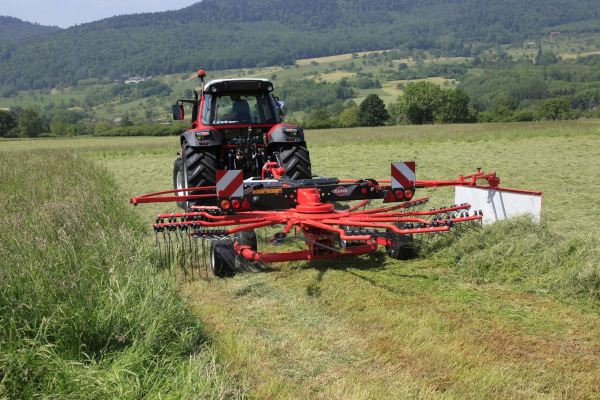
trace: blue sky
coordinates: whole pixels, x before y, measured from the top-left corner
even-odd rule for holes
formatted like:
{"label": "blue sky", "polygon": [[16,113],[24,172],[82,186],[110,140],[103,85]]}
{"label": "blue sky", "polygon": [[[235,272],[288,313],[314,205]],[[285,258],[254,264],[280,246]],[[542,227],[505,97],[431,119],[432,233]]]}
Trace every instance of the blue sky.
{"label": "blue sky", "polygon": [[163,0],[0,0],[0,15],[6,15],[16,17],[26,21],[39,23],[45,25],[56,25],[64,28],[74,25],[94,21],[121,14],[126,14],[172,10],[186,7],[200,0],[173,0],[169,1]]}

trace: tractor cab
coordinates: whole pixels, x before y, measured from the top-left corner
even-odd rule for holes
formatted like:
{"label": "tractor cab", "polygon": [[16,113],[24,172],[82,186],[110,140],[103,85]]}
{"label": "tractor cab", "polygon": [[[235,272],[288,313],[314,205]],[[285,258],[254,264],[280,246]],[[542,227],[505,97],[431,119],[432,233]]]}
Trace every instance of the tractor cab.
{"label": "tractor cab", "polygon": [[280,122],[276,104],[271,94],[273,87],[267,79],[244,80],[235,80],[228,80],[212,81],[206,84],[203,91],[204,95],[202,101],[201,124],[206,125],[219,126],[223,125],[256,124],[268,124],[273,125]]}
{"label": "tractor cab", "polygon": [[[310,159],[302,128],[283,124],[281,120],[283,103],[273,96],[273,85],[268,79],[220,79],[204,83],[206,72],[202,70],[197,73],[203,84],[201,93],[194,91],[194,99],[178,100],[173,107],[173,119],[184,120],[184,104],[192,104],[191,127],[180,136],[181,150],[174,166],[174,189],[180,189],[207,186],[214,186],[216,182],[216,170],[242,170],[245,179],[263,177],[265,166],[276,167],[285,171],[285,177],[294,180],[312,178]],[[183,202],[178,205],[187,210],[192,205]]]}

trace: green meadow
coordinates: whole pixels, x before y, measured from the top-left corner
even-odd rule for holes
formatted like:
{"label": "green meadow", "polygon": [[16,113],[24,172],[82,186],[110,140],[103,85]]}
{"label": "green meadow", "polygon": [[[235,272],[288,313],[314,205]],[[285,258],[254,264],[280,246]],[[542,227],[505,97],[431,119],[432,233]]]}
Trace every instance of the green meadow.
{"label": "green meadow", "polygon": [[[151,228],[156,213],[177,210],[170,204],[130,206],[129,196],[172,188],[172,165],[178,149],[178,137],[77,138],[0,141],[0,280],[0,398],[195,398],[320,399],[464,399],[479,398],[592,399],[600,397],[600,184],[600,122],[583,120],[563,122],[412,126],[306,131],[314,173],[330,177],[388,179],[391,161],[416,161],[418,179],[451,179],[477,170],[498,172],[502,186],[544,191],[542,224],[534,224],[525,219],[507,221],[459,235],[443,234],[412,261],[390,260],[382,250],[368,256],[324,261],[274,264],[269,270],[220,279],[158,269]],[[453,203],[453,189],[417,190],[417,197],[431,197],[431,207]]]}

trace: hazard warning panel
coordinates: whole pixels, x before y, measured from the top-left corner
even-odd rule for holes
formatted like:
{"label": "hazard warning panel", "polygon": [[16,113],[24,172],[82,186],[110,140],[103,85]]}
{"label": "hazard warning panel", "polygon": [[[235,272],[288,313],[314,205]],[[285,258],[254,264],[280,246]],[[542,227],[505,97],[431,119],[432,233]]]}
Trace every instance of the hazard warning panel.
{"label": "hazard warning panel", "polygon": [[243,197],[243,170],[216,170],[216,189],[218,198]]}
{"label": "hazard warning panel", "polygon": [[391,164],[391,172],[392,178],[391,185],[392,189],[411,188],[415,186],[416,179],[415,170],[415,162],[396,162]]}

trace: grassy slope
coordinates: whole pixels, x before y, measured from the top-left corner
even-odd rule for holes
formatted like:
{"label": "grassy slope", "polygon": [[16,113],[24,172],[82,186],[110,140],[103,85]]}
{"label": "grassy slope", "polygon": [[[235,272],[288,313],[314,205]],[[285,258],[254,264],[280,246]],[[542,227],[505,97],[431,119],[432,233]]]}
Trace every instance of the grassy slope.
{"label": "grassy slope", "polygon": [[[249,77],[258,78],[270,78],[275,73],[277,77],[274,82],[277,87],[287,80],[310,79],[330,81],[338,81],[344,77],[351,77],[356,74],[342,71],[324,72],[333,66],[338,67],[354,62],[357,67],[362,67],[364,73],[373,73],[375,78],[381,81],[382,89],[353,89],[358,93],[355,102],[360,103],[369,93],[377,93],[387,105],[393,103],[402,91],[396,88],[398,83],[406,84],[411,81],[386,81],[385,75],[381,74],[380,69],[390,69],[389,65],[382,63],[375,65],[364,65],[362,56],[373,52],[362,52],[357,59],[352,59],[352,54],[344,54],[320,58],[297,60],[298,68],[283,68],[276,66],[261,68],[214,71],[209,71],[208,79]],[[111,120],[122,115],[126,112],[141,116],[147,108],[155,111],[155,117],[163,121],[169,121],[170,115],[169,107],[176,99],[182,98],[185,89],[194,89],[199,82],[194,74],[174,74],[154,77],[174,90],[170,99],[153,97],[156,105],[150,105],[147,99],[114,105],[114,111],[108,112],[104,106],[93,110],[97,119]],[[42,95],[40,91],[21,91],[16,98],[0,98],[0,108],[8,108],[16,106],[26,107],[34,105],[42,107],[52,102],[58,105],[62,99],[67,105],[71,98],[82,101],[91,90],[108,86],[93,85],[86,87],[70,87],[60,90],[53,90],[51,94]],[[598,34],[573,34],[544,39],[544,50],[552,51],[566,58],[598,53]],[[530,45],[526,41],[521,45],[517,44],[501,46],[517,59],[523,55],[535,56],[538,47]],[[437,63],[464,63],[467,59],[462,57],[450,58],[441,58],[433,61]],[[426,79],[442,85],[445,79],[439,77]],[[304,112],[295,112],[290,115],[301,121]],[[403,62],[414,65],[414,60],[410,59],[395,60],[395,63]],[[456,82],[449,79],[449,87],[455,86]],[[312,65],[310,61],[316,61],[319,65]],[[470,73],[478,73],[474,68]],[[431,62],[430,58],[424,62]]]}
{"label": "grassy slope", "polygon": [[[540,227],[519,223],[498,226],[460,238],[450,246],[410,262],[395,262],[376,252],[374,256],[325,262],[284,264],[267,273],[246,274],[231,279],[194,281],[187,285],[190,305],[201,315],[218,346],[221,360],[259,398],[576,398],[598,398],[600,351],[598,301],[600,292],[599,225],[590,222],[599,212],[600,187],[589,180],[600,173],[597,155],[600,151],[600,127],[596,120],[554,123],[461,125],[317,131],[307,132],[314,170],[326,176],[387,178],[390,161],[416,159],[419,178],[452,178],[480,167],[497,170],[505,186],[544,190],[544,224]],[[121,188],[134,195],[170,186],[172,162],[177,145],[177,138],[125,138],[108,140],[86,139],[55,141],[4,141],[3,147],[37,146],[79,148],[113,172]],[[431,195],[433,205],[452,203],[452,190],[419,191],[419,195]],[[139,212],[150,223],[154,212],[169,207],[140,207]]]}
{"label": "grassy slope", "polygon": [[217,363],[207,343],[202,325],[178,297],[172,279],[156,271],[151,257],[153,253],[146,244],[147,231],[133,215],[107,173],[82,157],[58,151],[45,151],[38,148],[34,151],[0,151],[0,208],[3,212],[0,220],[0,398],[190,398],[194,396],[206,398],[233,398],[244,396]]}

